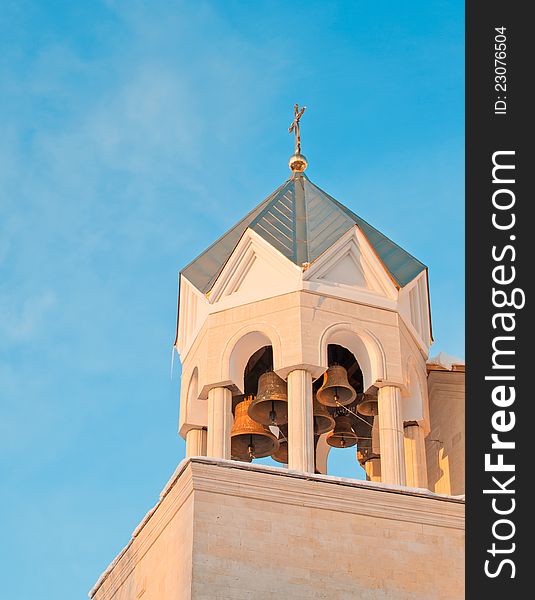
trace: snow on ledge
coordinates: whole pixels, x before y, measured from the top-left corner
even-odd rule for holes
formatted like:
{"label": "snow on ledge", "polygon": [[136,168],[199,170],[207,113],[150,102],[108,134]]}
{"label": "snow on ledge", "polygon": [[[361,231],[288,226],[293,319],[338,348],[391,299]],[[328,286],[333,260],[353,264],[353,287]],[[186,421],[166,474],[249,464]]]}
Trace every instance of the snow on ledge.
{"label": "snow on ledge", "polygon": [[453,370],[453,366],[465,366],[465,360],[442,352],[439,352],[436,356],[428,359],[427,361],[427,365],[441,367],[449,371]]}

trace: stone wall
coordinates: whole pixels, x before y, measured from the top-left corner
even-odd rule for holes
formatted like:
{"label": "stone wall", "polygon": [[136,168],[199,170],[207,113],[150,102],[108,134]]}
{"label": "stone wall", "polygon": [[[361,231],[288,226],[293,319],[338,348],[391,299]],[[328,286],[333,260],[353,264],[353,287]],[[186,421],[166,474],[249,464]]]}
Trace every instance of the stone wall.
{"label": "stone wall", "polygon": [[414,490],[319,475],[309,475],[271,467],[211,459],[195,458],[183,463],[170,483],[162,500],[125,551],[103,576],[93,592],[95,600],[109,599],[178,600],[324,599],[328,600],[363,599],[459,599],[464,597],[464,504],[459,500]]}
{"label": "stone wall", "polygon": [[173,486],[157,505],[147,515],[135,531],[130,542],[112,563],[88,595],[96,600],[137,600],[141,598],[145,600],[191,599],[192,563],[194,510],[191,468],[182,472],[179,485]]}
{"label": "stone wall", "polygon": [[429,488],[433,491],[444,494],[461,495],[465,493],[465,375],[464,370],[454,371],[436,369],[430,371],[428,376],[429,404],[431,430],[426,439],[426,447]]}

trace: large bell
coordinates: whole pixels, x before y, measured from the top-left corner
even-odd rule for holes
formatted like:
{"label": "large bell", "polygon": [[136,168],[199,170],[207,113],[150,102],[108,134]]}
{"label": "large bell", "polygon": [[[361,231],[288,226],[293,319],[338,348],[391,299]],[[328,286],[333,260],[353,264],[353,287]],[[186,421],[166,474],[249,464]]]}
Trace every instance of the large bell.
{"label": "large bell", "polygon": [[314,394],[313,403],[314,435],[320,435],[329,431],[333,429],[335,425],[335,421],[334,419],[327,410],[324,405],[320,403]]}
{"label": "large bell", "polygon": [[374,416],[378,415],[378,401],[377,396],[370,395],[365,393],[362,398],[357,405],[356,409],[359,414],[366,416]]}
{"label": "large bell", "polygon": [[357,444],[357,436],[351,426],[351,418],[346,415],[341,415],[335,418],[336,425],[333,431],[329,433],[326,439],[327,442],[330,446],[338,448],[345,448],[353,446]]}
{"label": "large bell", "polygon": [[287,383],[274,372],[270,371],[261,375],[258,381],[258,390],[256,398],[249,407],[249,416],[254,420],[264,425],[279,425],[287,423],[288,419],[288,404]]}
{"label": "large bell", "polygon": [[276,452],[272,456],[273,460],[284,464],[288,464],[288,428],[287,424],[285,425],[279,426],[279,447]]}
{"label": "large bell", "polygon": [[275,435],[265,426],[255,421],[249,416],[248,411],[254,400],[254,396],[249,396],[235,406],[235,419],[231,434],[231,456],[236,460],[241,460],[249,462],[254,458],[260,458],[269,456],[275,452],[278,448],[279,443]]}
{"label": "large bell", "polygon": [[336,365],[329,368],[325,373],[323,383],[317,394],[318,401],[327,406],[335,407],[340,405],[344,406],[350,404],[356,398],[356,391],[349,383],[346,369],[342,366]]}

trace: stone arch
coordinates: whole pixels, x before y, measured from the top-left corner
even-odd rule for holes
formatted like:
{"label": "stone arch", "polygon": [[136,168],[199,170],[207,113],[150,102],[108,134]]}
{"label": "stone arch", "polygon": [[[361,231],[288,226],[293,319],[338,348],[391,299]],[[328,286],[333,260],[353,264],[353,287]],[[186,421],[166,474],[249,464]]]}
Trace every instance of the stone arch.
{"label": "stone arch", "polygon": [[329,344],[337,344],[346,348],[354,355],[361,369],[363,375],[364,391],[366,391],[378,381],[386,378],[386,364],[384,351],[380,342],[370,331],[354,327],[351,323],[338,323],[327,328],[323,333],[320,339],[320,359],[323,366],[328,367],[327,349]]}
{"label": "stone arch", "polygon": [[183,422],[188,424],[190,427],[194,425],[201,426],[205,426],[207,422],[207,406],[205,401],[199,399],[200,390],[199,387],[199,370],[196,365],[189,376],[187,387],[181,389],[185,392],[185,406],[183,406],[181,401],[181,414],[183,411],[185,416]]}
{"label": "stone arch", "polygon": [[273,356],[274,368],[277,369],[281,363],[281,347],[280,338],[277,331],[271,326],[266,324],[257,324],[253,326],[248,326],[241,329],[230,339],[225,348],[222,359],[222,375],[221,380],[230,381],[243,393],[244,389],[244,372],[249,359],[256,351],[265,346],[271,346],[273,351]]}
{"label": "stone arch", "polygon": [[426,408],[427,396],[427,382],[422,376],[421,372],[418,368],[413,356],[408,357],[405,370],[405,380],[406,378],[405,392],[402,397],[402,415],[404,421],[416,421],[421,423],[427,420],[427,412]]}
{"label": "stone arch", "polygon": [[198,386],[199,384],[199,376],[198,369],[199,368],[195,367],[190,377],[187,390],[187,403],[189,407],[193,401],[197,400],[199,392]]}

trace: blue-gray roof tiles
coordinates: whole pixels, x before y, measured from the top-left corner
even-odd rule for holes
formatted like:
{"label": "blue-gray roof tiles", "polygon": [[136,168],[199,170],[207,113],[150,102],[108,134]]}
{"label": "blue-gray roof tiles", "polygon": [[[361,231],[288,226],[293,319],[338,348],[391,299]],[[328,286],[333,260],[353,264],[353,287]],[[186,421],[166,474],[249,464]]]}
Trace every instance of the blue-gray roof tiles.
{"label": "blue-gray roof tiles", "polygon": [[397,284],[402,288],[427,267],[361,218],[311,182],[303,173],[295,173],[291,177],[232,228],[182,270],[182,275],[204,293],[209,291],[246,229],[251,228],[281,253],[296,264],[311,263],[355,225],[359,227]]}

